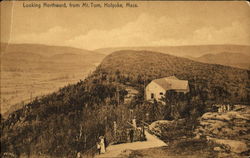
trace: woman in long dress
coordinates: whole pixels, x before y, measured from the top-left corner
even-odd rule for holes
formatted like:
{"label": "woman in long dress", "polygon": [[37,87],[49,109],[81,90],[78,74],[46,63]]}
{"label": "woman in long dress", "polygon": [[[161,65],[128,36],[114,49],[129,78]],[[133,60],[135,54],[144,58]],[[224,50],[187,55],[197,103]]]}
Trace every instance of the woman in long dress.
{"label": "woman in long dress", "polygon": [[104,137],[102,136],[98,138],[100,138],[100,145],[101,151],[100,151],[102,154],[106,152],[105,144]]}

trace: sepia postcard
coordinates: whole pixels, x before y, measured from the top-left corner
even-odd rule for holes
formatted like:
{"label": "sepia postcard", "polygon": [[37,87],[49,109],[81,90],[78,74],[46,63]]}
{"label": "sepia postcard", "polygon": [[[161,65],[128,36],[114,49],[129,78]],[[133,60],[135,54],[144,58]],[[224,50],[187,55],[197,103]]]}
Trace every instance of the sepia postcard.
{"label": "sepia postcard", "polygon": [[0,136],[1,150],[0,157],[5,158],[250,158],[250,153],[250,3],[246,1],[206,1],[122,0],[118,1],[82,0],[57,0],[53,1],[33,0],[3,0],[1,4],[1,44],[0,99],[1,109]]}

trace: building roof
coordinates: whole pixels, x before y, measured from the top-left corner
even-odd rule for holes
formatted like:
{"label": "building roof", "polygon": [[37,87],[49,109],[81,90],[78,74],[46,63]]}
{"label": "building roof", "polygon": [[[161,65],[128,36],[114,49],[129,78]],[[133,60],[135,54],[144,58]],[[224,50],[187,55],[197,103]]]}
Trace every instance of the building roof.
{"label": "building roof", "polygon": [[153,80],[152,82],[154,82],[160,86],[165,90],[189,90],[188,85],[188,81],[186,80],[180,80],[174,76],[169,76],[171,77],[166,77],[158,79]]}

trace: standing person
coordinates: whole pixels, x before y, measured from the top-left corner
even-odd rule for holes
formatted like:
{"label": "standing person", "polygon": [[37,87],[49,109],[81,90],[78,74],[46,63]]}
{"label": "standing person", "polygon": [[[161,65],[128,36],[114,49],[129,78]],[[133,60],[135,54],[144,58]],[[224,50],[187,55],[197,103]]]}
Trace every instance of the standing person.
{"label": "standing person", "polygon": [[136,119],[133,119],[132,122],[133,127],[136,128],[137,128]]}
{"label": "standing person", "polygon": [[133,142],[134,132],[132,128],[129,133],[131,144]]}
{"label": "standing person", "polygon": [[81,153],[79,152],[77,152],[77,158],[81,158]]}
{"label": "standing person", "polygon": [[116,121],[112,122],[114,123],[114,138],[116,138],[117,134],[117,125]]}
{"label": "standing person", "polygon": [[100,153],[105,153],[106,151],[105,145],[104,138],[103,136],[98,137],[100,138]]}
{"label": "standing person", "polygon": [[139,129],[139,141],[142,141],[143,136],[142,129],[141,127],[137,128]]}
{"label": "standing person", "polygon": [[224,105],[222,105],[221,107],[222,109],[223,114],[225,111]]}
{"label": "standing person", "polygon": [[108,143],[106,137],[104,135],[104,140],[105,150],[108,145]]}
{"label": "standing person", "polygon": [[221,107],[218,108],[218,113],[221,113],[222,109],[221,111]]}
{"label": "standing person", "polygon": [[145,140],[145,128],[143,124],[142,126],[142,130],[143,136],[143,140]]}
{"label": "standing person", "polygon": [[97,148],[99,156],[101,153],[101,151],[100,140],[97,142]]}

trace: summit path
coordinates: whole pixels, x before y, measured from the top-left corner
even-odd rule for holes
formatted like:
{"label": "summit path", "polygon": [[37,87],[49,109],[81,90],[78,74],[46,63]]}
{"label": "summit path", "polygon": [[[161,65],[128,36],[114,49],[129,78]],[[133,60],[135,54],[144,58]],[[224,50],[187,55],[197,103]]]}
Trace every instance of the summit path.
{"label": "summit path", "polygon": [[150,148],[166,146],[168,145],[165,143],[157,137],[151,134],[146,131],[145,130],[145,134],[147,139],[146,141],[129,143],[119,144],[115,145],[111,145],[107,147],[107,150],[105,154],[97,155],[94,157],[99,158],[104,158],[115,157],[119,157],[120,153],[121,155],[123,151],[128,150],[137,150]]}

